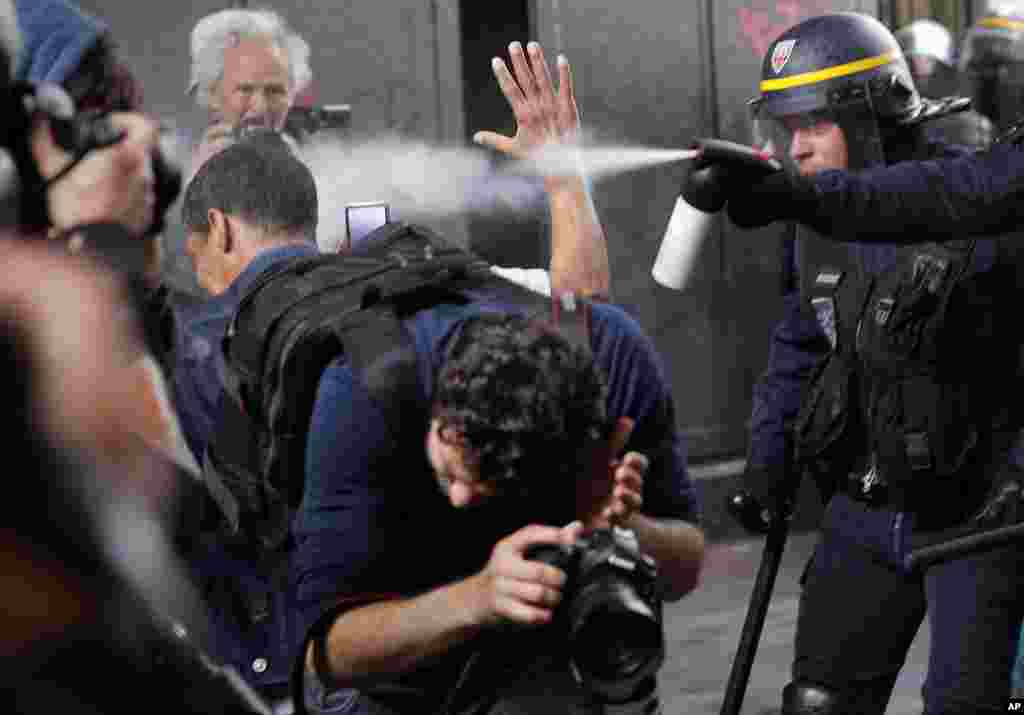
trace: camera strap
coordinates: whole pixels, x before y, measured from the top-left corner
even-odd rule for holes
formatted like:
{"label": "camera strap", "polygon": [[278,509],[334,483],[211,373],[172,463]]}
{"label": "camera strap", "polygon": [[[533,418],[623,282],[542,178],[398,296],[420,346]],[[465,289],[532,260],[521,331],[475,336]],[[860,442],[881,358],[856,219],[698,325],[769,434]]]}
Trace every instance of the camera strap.
{"label": "camera strap", "polygon": [[[457,712],[454,708],[471,677],[477,669],[484,649],[476,649],[466,661],[453,688],[452,688],[438,712],[438,715],[456,715]],[[460,715],[482,715],[492,707],[497,698],[496,692],[492,692],[491,696],[475,703],[471,709],[458,714]]]}
{"label": "camera strap", "polygon": [[71,161],[61,169],[52,177],[43,180],[43,187],[47,190],[54,184],[63,178],[77,167],[81,162],[89,153],[89,151],[73,154]]}

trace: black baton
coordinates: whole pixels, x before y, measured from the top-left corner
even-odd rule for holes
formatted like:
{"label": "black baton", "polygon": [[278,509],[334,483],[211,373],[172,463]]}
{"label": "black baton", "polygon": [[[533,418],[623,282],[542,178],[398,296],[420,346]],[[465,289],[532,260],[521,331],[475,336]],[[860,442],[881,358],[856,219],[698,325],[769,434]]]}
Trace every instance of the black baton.
{"label": "black baton", "polygon": [[911,551],[906,559],[907,568],[923,568],[934,564],[996,548],[1018,540],[1024,540],[1024,522],[994,529],[970,532],[960,536],[917,548]]}
{"label": "black baton", "polygon": [[788,474],[780,503],[784,504],[779,513],[769,516],[751,495],[742,492],[733,496],[728,505],[730,512],[749,530],[764,534],[767,526],[765,544],[736,654],[732,664],[720,715],[738,715],[745,695],[771,596],[789,532],[790,521],[800,480],[800,471],[794,470]]}

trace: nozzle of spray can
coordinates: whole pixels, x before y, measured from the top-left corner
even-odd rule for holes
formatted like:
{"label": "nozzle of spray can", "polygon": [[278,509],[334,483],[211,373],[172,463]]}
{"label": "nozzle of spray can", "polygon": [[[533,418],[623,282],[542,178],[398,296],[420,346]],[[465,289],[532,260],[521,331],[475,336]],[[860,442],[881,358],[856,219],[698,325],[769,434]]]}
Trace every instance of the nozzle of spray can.
{"label": "nozzle of spray can", "polygon": [[698,152],[687,171],[680,193],[673,210],[651,274],[660,285],[676,290],[682,290],[685,286],[700,247],[713,228],[712,216],[723,208],[737,182],[756,179],[782,169],[782,165],[769,154],[749,146],[718,139],[701,139],[692,146]]}

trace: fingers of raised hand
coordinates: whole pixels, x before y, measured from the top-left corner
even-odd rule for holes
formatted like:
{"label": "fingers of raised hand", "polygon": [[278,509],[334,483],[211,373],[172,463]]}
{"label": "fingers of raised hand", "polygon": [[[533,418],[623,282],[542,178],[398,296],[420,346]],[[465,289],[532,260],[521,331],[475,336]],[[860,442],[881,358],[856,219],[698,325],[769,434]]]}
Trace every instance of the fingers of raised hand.
{"label": "fingers of raised hand", "polygon": [[642,496],[640,492],[631,490],[624,488],[617,488],[613,497],[609,504],[602,512],[602,517],[609,522],[619,522],[625,519],[632,514],[640,511],[642,507]]}
{"label": "fingers of raised hand", "polygon": [[509,103],[518,121],[520,114],[526,111],[526,98],[520,86],[514,77],[506,64],[501,58],[497,57],[492,59],[492,69],[502,91]]}
{"label": "fingers of raised hand", "polygon": [[512,42],[508,48],[509,54],[515,74],[515,78],[527,99],[535,101],[540,92],[538,80],[522,46],[521,42]]}
{"label": "fingers of raised hand", "polygon": [[573,84],[571,68],[567,59],[564,55],[558,55],[557,64],[559,79],[559,91],[557,104],[558,108],[558,121],[560,130],[564,132],[575,131],[578,127],[580,119]]}
{"label": "fingers of raised hand", "polygon": [[622,467],[637,474],[641,477],[646,473],[649,467],[649,460],[645,455],[638,452],[629,452],[622,458]]}
{"label": "fingers of raised hand", "polygon": [[538,101],[554,110],[556,93],[553,87],[552,79],[545,56],[541,47],[538,42],[530,42],[527,46],[530,62],[538,93]]}
{"label": "fingers of raised hand", "polygon": [[636,453],[629,453],[621,461],[614,463],[615,469],[615,479],[611,497],[607,506],[602,513],[603,517],[611,521],[620,520],[641,509],[643,504],[642,492],[643,488],[643,475],[647,468],[647,460],[643,455]]}

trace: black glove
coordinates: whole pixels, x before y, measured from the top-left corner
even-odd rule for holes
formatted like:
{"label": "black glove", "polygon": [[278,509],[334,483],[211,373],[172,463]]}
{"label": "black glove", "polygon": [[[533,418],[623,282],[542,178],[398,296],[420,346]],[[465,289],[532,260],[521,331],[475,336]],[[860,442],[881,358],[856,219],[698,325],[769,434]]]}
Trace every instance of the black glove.
{"label": "black glove", "polygon": [[726,167],[697,158],[693,161],[684,178],[681,194],[684,200],[693,207],[706,213],[717,213],[725,206],[729,196],[732,179]]}
{"label": "black glove", "polygon": [[766,533],[780,514],[789,515],[792,510],[794,495],[787,470],[783,466],[748,467],[742,477],[743,491],[728,497],[727,510],[747,530],[756,533]]}
{"label": "black glove", "polygon": [[1007,464],[998,474],[983,504],[971,519],[974,525],[982,529],[990,529],[1008,526],[1024,521],[1024,471],[1012,464]]}
{"label": "black glove", "polygon": [[935,532],[915,531],[910,543],[911,550],[906,559],[906,565],[911,568],[922,568],[937,563],[976,554],[1022,540],[1024,536],[1019,526],[1024,520],[1024,471],[1010,462],[1000,469],[983,503],[968,520],[954,527]]}
{"label": "black glove", "polygon": [[689,204],[706,213],[714,213],[720,211],[732,197],[750,184],[758,181],[765,176],[779,171],[782,167],[775,159],[748,146],[718,139],[700,139],[691,148],[699,151],[689,168],[684,180],[681,195]]}
{"label": "black glove", "polygon": [[810,213],[817,205],[817,197],[812,180],[805,177],[785,171],[779,171],[759,177],[744,186],[742,191],[734,191],[730,196],[727,208],[727,215],[736,226],[742,228],[752,228],[764,226],[779,220],[799,220],[810,217]]}

